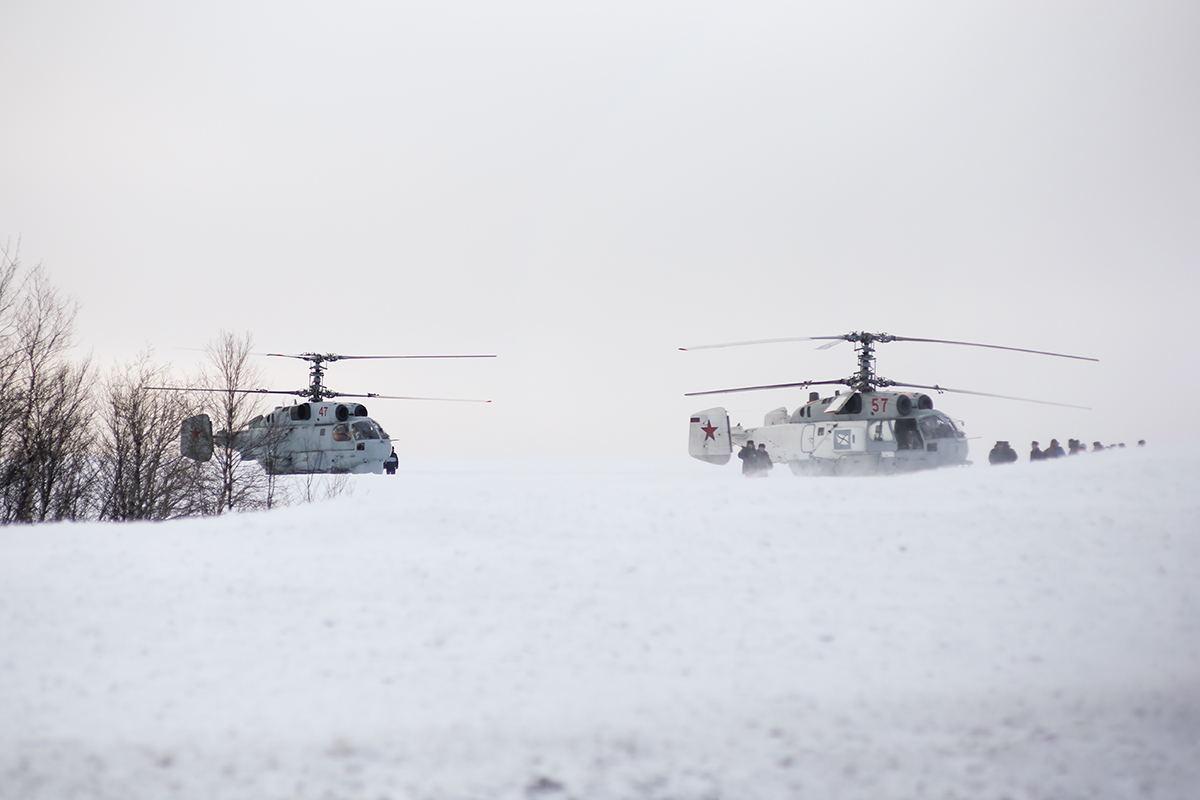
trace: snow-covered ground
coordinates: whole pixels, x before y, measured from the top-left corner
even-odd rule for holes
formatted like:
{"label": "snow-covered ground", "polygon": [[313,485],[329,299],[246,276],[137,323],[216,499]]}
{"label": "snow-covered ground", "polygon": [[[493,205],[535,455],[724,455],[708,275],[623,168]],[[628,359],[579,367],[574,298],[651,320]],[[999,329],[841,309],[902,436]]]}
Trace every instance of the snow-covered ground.
{"label": "snow-covered ground", "polygon": [[0,529],[0,798],[254,798],[568,798],[1196,798],[1200,790],[1200,457],[1128,450],[997,468],[979,466],[893,478],[794,478],[778,468],[769,480],[742,480],[736,472],[683,461],[669,469],[568,464],[451,466],[356,480],[354,495],[315,505],[226,518],[143,525],[67,525]]}

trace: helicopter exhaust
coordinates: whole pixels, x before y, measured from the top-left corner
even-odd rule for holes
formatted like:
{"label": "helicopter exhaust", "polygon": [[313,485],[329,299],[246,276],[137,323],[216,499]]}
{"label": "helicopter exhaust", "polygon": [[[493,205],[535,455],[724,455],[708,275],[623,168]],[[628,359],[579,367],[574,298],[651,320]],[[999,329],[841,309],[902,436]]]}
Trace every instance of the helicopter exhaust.
{"label": "helicopter exhaust", "polygon": [[207,414],[200,414],[186,419],[181,423],[181,437],[180,442],[181,454],[185,457],[201,462],[207,462],[212,458],[214,451],[214,440],[211,420]]}

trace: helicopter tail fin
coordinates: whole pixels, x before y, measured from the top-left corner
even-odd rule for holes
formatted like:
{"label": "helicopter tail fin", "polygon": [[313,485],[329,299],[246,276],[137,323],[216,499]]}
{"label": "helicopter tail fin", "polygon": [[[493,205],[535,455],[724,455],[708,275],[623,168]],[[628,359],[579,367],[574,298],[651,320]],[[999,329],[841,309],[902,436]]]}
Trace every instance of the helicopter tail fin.
{"label": "helicopter tail fin", "polygon": [[689,454],[697,459],[715,464],[725,464],[730,460],[732,448],[729,421],[725,408],[718,407],[693,413],[690,418],[689,435]]}
{"label": "helicopter tail fin", "polygon": [[197,461],[206,462],[211,459],[214,451],[214,445],[212,425],[210,418],[205,414],[200,414],[184,420],[181,426],[181,437],[180,442],[182,455]]}

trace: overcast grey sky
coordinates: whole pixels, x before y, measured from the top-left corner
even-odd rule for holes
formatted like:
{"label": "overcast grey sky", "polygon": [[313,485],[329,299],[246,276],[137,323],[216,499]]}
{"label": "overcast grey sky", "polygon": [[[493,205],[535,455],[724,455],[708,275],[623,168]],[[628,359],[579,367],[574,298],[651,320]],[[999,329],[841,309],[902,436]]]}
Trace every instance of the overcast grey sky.
{"label": "overcast grey sky", "polygon": [[[820,353],[805,343],[685,355],[679,344],[869,329],[1097,355],[1100,365],[934,345],[892,344],[881,351],[879,373],[898,379],[1095,405],[1090,413],[947,395],[938,406],[966,422],[979,460],[993,439],[1200,440],[1186,408],[1200,393],[1194,323],[1200,280],[1200,5],[1194,2],[740,3],[654,2],[221,3],[4,1],[1,5],[0,239],[21,237],[25,262],[43,262],[55,282],[78,300],[80,345],[102,364],[128,359],[148,344],[185,372],[200,354],[171,348],[204,345],[222,328],[252,332],[261,350],[349,352],[500,352],[495,362],[335,364],[328,383],[345,391],[494,397],[493,407],[376,402],[371,412],[414,453],[440,446],[453,455],[686,454],[687,413],[722,402],[749,424],[776,405],[795,406],[805,392],[773,391],[701,403],[680,396],[689,389],[846,376],[854,365],[849,345]],[[263,360],[269,383],[286,389],[305,383],[303,364]]]}

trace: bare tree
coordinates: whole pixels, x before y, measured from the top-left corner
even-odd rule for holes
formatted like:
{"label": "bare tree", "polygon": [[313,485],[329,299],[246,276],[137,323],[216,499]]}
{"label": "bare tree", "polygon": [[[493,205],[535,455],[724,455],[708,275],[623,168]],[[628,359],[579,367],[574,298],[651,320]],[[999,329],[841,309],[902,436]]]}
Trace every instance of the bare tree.
{"label": "bare tree", "polygon": [[[70,356],[76,308],[49,283],[40,267],[22,275],[17,247],[0,245],[0,522],[33,522],[93,515],[106,520],[159,519],[273,506],[286,500],[286,487],[254,461],[261,460],[268,466],[288,458],[279,448],[290,430],[278,414],[256,415],[255,397],[241,390],[255,387],[260,378],[249,360],[252,338],[223,332],[209,348],[210,367],[202,383],[219,388],[214,393],[160,393],[145,387],[167,383],[164,368],[153,365],[148,353],[115,373],[93,391],[93,371],[88,360],[76,363]],[[215,424],[213,459],[195,463],[180,454],[180,423],[204,410],[210,413]]]}
{"label": "bare tree", "polygon": [[[90,457],[92,408],[88,389],[92,372],[87,362],[74,366],[67,357],[74,325],[75,307],[56,292],[40,268],[33,270],[16,291],[14,301],[0,310],[0,331],[6,332],[0,366],[6,373],[0,405],[6,406],[5,418],[0,424],[0,517],[7,522],[29,522],[79,517],[86,511],[84,503],[94,478]],[[5,251],[5,264],[16,268],[17,259]],[[7,270],[0,270],[1,285]]]}
{"label": "bare tree", "polygon": [[266,505],[267,483],[265,473],[238,448],[240,432],[247,428],[257,415],[255,397],[237,389],[252,388],[260,381],[260,376],[249,360],[252,348],[252,337],[248,332],[240,336],[222,330],[218,339],[207,348],[211,367],[210,384],[221,391],[209,395],[213,399],[211,411],[216,431],[214,436],[215,448],[212,464],[216,474],[217,504],[216,513],[241,509],[259,508]]}
{"label": "bare tree", "polygon": [[308,473],[303,476],[300,488],[304,502],[308,503],[335,498],[344,494],[348,496],[353,494],[353,488],[348,474],[331,475],[318,473]]}
{"label": "bare tree", "polygon": [[268,421],[263,435],[262,450],[264,456],[262,462],[265,472],[265,506],[269,509],[281,504],[286,505],[289,498],[285,489],[278,480],[279,476],[275,469],[281,459],[283,446],[289,434],[289,430],[273,413],[268,416]]}
{"label": "bare tree", "polygon": [[7,244],[0,248],[0,469],[6,467],[7,458],[23,405],[18,385],[18,375],[21,364],[21,350],[18,333],[18,316],[16,312],[21,291],[16,279],[19,266],[19,244],[16,248]]}
{"label": "bare tree", "polygon": [[186,394],[148,390],[146,386],[167,383],[164,367],[154,365],[147,351],[132,363],[112,373],[103,386],[96,457],[97,469],[96,514],[102,519],[119,520],[172,518],[196,511],[197,507],[192,501],[196,472],[179,451],[179,428],[181,420],[196,412],[193,400]]}

